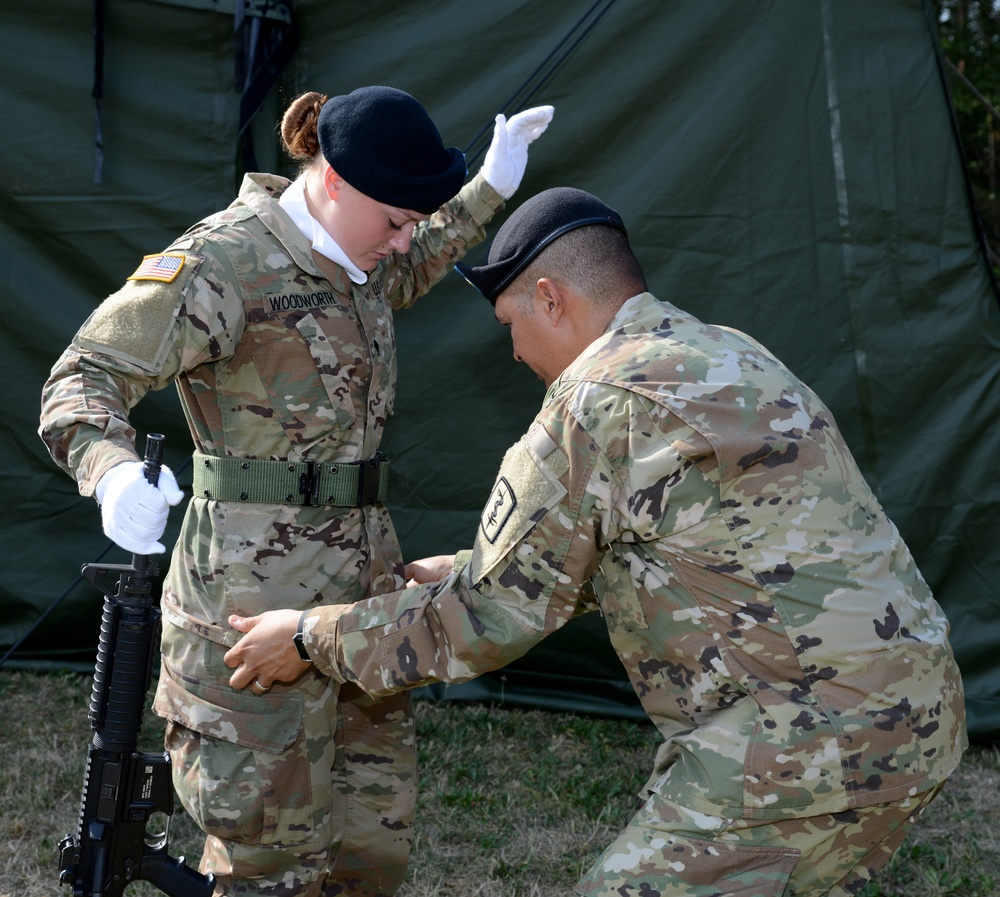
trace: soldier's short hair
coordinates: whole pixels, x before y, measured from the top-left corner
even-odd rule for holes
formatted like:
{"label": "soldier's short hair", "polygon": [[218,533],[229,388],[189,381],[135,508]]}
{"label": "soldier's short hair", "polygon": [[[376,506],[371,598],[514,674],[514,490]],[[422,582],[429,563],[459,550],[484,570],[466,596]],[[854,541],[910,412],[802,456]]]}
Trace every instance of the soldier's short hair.
{"label": "soldier's short hair", "polygon": [[514,281],[509,288],[522,297],[530,297],[532,285],[541,277],[558,278],[570,284],[576,292],[602,307],[618,307],[626,298],[646,290],[646,282],[641,266],[633,252],[625,232],[613,227],[598,224],[577,228],[564,234],[547,246]]}

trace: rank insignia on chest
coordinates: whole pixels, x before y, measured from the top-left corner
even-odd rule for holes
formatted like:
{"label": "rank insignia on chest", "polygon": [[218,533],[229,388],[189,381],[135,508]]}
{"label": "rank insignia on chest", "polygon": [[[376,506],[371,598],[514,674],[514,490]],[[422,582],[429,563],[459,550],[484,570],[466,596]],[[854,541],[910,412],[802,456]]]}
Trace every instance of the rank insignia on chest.
{"label": "rank insignia on chest", "polygon": [[481,520],[481,526],[485,537],[491,544],[495,542],[505,524],[516,507],[517,503],[516,497],[509,483],[505,477],[500,477],[485,507]]}
{"label": "rank insignia on chest", "polygon": [[127,280],[150,280],[164,282],[172,282],[177,276],[183,267],[185,259],[183,255],[168,253],[167,254],[147,255],[133,274]]}
{"label": "rank insignia on chest", "polygon": [[383,286],[381,280],[375,280],[371,285],[370,290],[372,297],[377,300],[381,300],[383,296]]}

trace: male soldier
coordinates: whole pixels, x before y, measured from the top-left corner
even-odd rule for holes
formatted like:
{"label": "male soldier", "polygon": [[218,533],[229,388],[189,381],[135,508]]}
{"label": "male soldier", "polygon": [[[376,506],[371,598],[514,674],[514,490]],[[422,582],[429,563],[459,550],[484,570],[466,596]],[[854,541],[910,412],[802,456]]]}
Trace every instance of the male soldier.
{"label": "male soldier", "polygon": [[585,584],[591,580],[612,640],[645,709],[664,739],[641,806],[577,887],[580,894],[658,897],[854,895],[887,860],[958,762],[966,745],[961,678],[947,641],[948,625],[896,529],[866,484],[825,405],[769,352],[745,334],[704,323],[650,294],[619,215],[589,193],[557,187],[526,201],[498,232],[485,265],[466,272],[511,330],[515,358],[528,364],[548,386],[544,404],[525,436],[508,451],[471,552],[409,565],[420,586],[353,605],[230,618],[245,637],[226,656],[234,686],[294,678],[304,670],[295,641],[323,673],[379,696],[433,681],[462,681],[518,658],[586,605]]}

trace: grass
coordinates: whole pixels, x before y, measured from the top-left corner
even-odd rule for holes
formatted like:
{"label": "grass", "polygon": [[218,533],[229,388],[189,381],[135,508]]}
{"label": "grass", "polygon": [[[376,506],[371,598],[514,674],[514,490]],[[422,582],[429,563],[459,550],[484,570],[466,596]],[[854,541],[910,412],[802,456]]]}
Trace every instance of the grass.
{"label": "grass", "polygon": [[[408,881],[398,897],[571,897],[574,884],[621,826],[652,763],[657,738],[650,725],[557,713],[504,709],[491,705],[417,702],[421,781],[416,835]],[[87,718],[91,677],[67,674],[0,672],[0,757],[0,897],[49,897],[70,891],[58,882],[58,840],[76,826],[86,748],[92,734]],[[1000,749],[996,746],[975,746],[892,862],[860,897],[990,897],[1000,892]],[[202,838],[183,811],[178,811],[171,827],[171,853],[196,865]],[[163,724],[149,713],[139,748],[159,751]],[[152,887],[140,882],[127,890],[129,897],[159,894]]]}

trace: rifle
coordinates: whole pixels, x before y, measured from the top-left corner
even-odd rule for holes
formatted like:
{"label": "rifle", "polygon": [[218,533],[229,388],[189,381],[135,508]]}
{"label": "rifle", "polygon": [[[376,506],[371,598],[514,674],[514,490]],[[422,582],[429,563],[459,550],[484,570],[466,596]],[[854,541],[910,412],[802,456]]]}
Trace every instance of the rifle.
{"label": "rifle", "polygon": [[[119,897],[131,882],[142,879],[172,897],[211,897],[216,879],[198,872],[168,854],[168,833],[174,798],[168,753],[139,753],[137,747],[146,698],[159,648],[160,612],[152,593],[151,579],[159,575],[157,565],[148,555],[133,555],[130,565],[84,564],[80,574],[100,590],[105,600],[88,718],[95,732],[88,749],[77,834],[67,834],[60,842],[60,883],[72,885],[74,897]],[[163,455],[164,435],[148,434],[144,462],[144,477],[155,486],[158,482]],[[110,573],[119,575],[116,591],[112,591],[98,578]],[[153,814],[165,816],[162,831],[149,831]]]}

